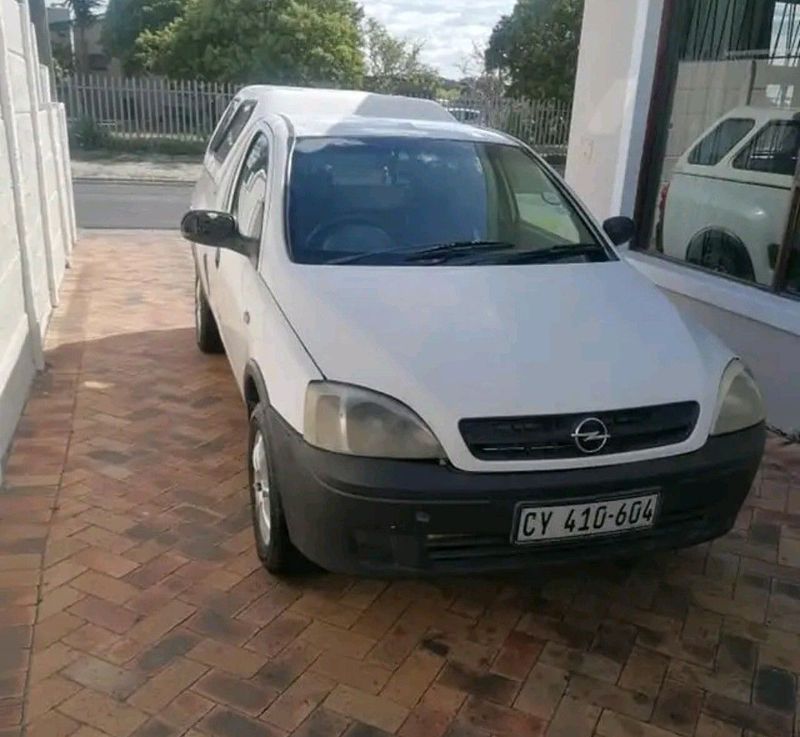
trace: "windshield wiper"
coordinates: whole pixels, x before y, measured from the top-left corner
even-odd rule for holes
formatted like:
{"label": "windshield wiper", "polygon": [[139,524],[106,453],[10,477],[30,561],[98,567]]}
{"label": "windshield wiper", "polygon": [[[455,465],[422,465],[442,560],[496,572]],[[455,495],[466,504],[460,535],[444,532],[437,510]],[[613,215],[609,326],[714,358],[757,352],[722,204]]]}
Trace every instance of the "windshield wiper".
{"label": "windshield wiper", "polygon": [[551,263],[569,258],[585,256],[605,256],[607,260],[611,260],[608,250],[599,243],[576,243],[578,244],[560,245],[554,246],[544,249],[524,251],[508,259],[513,263]]}
{"label": "windshield wiper", "polygon": [[334,260],[331,264],[350,264],[365,260],[387,256],[401,258],[403,262],[412,263],[419,261],[427,261],[433,259],[446,260],[452,256],[458,256],[470,253],[513,249],[517,247],[512,243],[503,241],[479,240],[472,241],[456,241],[409,249],[404,247],[393,249],[367,252]]}
{"label": "windshield wiper", "polygon": [[517,247],[512,243],[505,241],[476,240],[474,241],[458,241],[439,244],[409,251],[405,256],[404,261],[411,262],[424,261],[437,258],[445,260],[452,256],[459,256],[465,254],[513,249]]}

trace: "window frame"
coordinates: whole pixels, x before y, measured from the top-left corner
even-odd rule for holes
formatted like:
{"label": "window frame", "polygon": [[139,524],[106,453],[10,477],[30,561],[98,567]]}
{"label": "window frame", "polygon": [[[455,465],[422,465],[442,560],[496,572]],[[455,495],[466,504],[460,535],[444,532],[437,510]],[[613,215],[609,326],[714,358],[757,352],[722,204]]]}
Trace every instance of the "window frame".
{"label": "window frame", "polygon": [[[692,166],[707,167],[711,168],[718,165],[723,161],[743,143],[752,133],[756,125],[756,120],[752,118],[732,117],[721,120],[711,131],[709,131],[698,141],[692,147],[687,157],[687,163]],[[694,155],[708,139],[715,135],[728,123],[734,122],[750,123],[748,129],[721,155],[712,163],[699,162],[691,160]]]}
{"label": "window frame", "polygon": [[[554,173],[550,165],[528,144],[510,135],[505,135],[506,140],[502,142],[483,142],[517,148],[531,160],[534,165],[539,167],[545,177],[576,212],[581,222],[592,236],[605,248],[608,256],[608,262],[616,262],[622,259],[603,229],[598,225],[587,208],[574,194],[561,177]],[[292,136],[287,150],[286,161],[284,162],[282,203],[284,236],[284,244],[289,261],[300,266],[315,265],[296,260],[291,241],[291,220],[290,216],[291,186],[296,147],[299,141],[327,139],[332,136],[315,134],[315,135]],[[387,136],[364,133],[347,136],[334,136],[332,137],[379,138]],[[461,139],[444,136],[430,136],[430,140],[457,141]]]}
{"label": "window frame", "polygon": [[[770,129],[776,127],[781,128],[794,127],[800,135],[800,121],[792,118],[772,119],[763,124],[756,133],[749,138],[745,144],[736,153],[731,162],[732,169],[739,171],[752,172],[771,176],[786,177],[793,177],[795,173],[787,174],[781,172],[767,171],[746,166],[740,166],[736,163],[747,154],[747,161],[749,161],[750,152],[754,148],[760,137]],[[798,159],[800,159],[800,146],[798,152]],[[795,169],[798,167],[796,162]]]}
{"label": "window frame", "polygon": [[[658,201],[677,84],[681,48],[690,31],[691,13],[690,0],[664,0],[650,101],[635,200],[634,214],[637,230],[630,247],[633,251],[726,281],[736,283],[792,301],[800,301],[800,296],[786,291],[786,278],[793,245],[788,236],[788,230],[781,243],[772,283],[768,285],[745,281],[701,267],[656,251],[648,247],[657,219]],[[792,192],[799,191],[800,180],[796,174]],[[751,131],[744,145],[756,134]],[[800,237],[800,219],[796,234]]]}
{"label": "window frame", "polygon": [[[214,134],[208,146],[210,152],[220,165],[225,162],[246,129],[255,111],[257,105],[256,100],[244,99],[236,106],[227,110],[220,122],[218,129]],[[239,118],[239,113],[246,108],[248,108],[246,115],[242,123],[241,128],[224,155],[220,155],[220,151],[227,138],[229,132],[233,127]],[[232,110],[234,111],[228,117],[228,113]]]}
{"label": "window frame", "polygon": [[248,158],[257,141],[262,137],[267,143],[267,158],[265,166],[265,182],[264,205],[261,228],[256,249],[250,256],[250,261],[257,270],[260,263],[269,207],[271,187],[271,168],[274,146],[267,127],[259,126],[254,129],[245,149],[241,160],[236,168],[236,175],[233,179],[233,185],[230,190],[227,206],[227,210],[235,220],[238,231],[239,225],[234,208],[237,203],[237,198],[243,184],[243,180]]}

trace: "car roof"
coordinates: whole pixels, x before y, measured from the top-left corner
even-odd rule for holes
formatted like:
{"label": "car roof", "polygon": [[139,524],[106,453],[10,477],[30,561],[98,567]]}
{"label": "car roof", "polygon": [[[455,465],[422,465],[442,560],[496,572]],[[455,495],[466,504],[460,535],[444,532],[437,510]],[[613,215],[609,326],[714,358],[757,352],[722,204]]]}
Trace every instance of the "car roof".
{"label": "car roof", "polygon": [[748,106],[740,106],[729,111],[724,115],[724,119],[735,118],[754,118],[759,121],[772,120],[787,120],[800,116],[800,108],[795,108],[768,106],[758,106],[750,105]]}
{"label": "car roof", "polygon": [[499,132],[453,121],[435,121],[391,118],[362,117],[357,115],[343,117],[298,115],[292,116],[283,116],[296,138],[311,137],[345,137],[349,138],[362,137],[421,137],[489,143],[509,143],[511,139]]}
{"label": "car roof", "polygon": [[348,90],[319,89],[295,87],[265,86],[244,87],[237,96],[256,101],[260,113],[265,114],[279,114],[291,119],[297,116],[323,115],[331,118],[357,116],[364,118],[386,118],[448,122],[455,120],[444,107],[432,100]]}

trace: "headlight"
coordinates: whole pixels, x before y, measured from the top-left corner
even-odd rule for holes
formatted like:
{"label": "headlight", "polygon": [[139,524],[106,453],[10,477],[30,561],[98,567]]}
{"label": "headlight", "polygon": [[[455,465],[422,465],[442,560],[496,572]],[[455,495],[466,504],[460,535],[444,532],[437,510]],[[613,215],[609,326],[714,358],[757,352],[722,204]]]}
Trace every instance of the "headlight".
{"label": "headlight", "polygon": [[727,368],[723,375],[718,398],[713,427],[711,434],[716,436],[731,433],[757,425],[765,420],[765,413],[762,396],[751,373],[740,360],[734,360]]}
{"label": "headlight", "polygon": [[368,457],[404,459],[441,459],[446,455],[431,431],[418,416],[403,404],[385,395],[350,385],[324,382],[311,382],[307,389],[305,409],[304,438],[309,444],[331,452]]}

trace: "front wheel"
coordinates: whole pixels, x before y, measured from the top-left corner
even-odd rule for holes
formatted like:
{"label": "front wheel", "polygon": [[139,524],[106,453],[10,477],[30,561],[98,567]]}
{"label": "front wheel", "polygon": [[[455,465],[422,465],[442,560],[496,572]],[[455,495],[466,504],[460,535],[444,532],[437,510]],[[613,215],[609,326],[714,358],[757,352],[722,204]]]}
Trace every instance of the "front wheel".
{"label": "front wheel", "polygon": [[280,491],[274,471],[275,465],[269,439],[268,422],[265,405],[259,403],[252,412],[250,423],[248,460],[252,519],[257,553],[265,568],[270,572],[276,574],[293,572],[300,567],[302,557],[291,541],[281,502]]}

